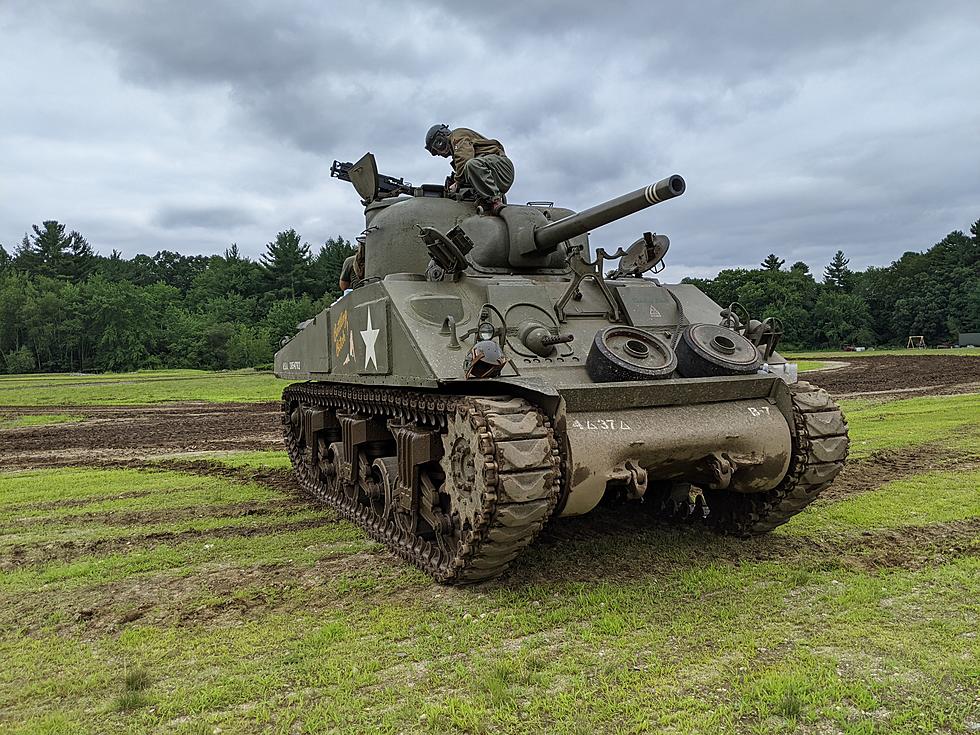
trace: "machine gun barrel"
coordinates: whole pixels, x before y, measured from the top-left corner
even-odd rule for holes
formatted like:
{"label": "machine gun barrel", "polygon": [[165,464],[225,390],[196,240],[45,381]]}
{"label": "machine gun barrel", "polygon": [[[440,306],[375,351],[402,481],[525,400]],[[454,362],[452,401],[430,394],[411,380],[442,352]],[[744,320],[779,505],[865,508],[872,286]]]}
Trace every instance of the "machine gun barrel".
{"label": "machine gun barrel", "polygon": [[[378,174],[377,178],[378,182],[378,192],[386,196],[404,193],[411,194],[413,191],[413,185],[402,178],[398,178],[382,174]],[[351,182],[350,171],[355,165],[354,163],[334,160],[330,170],[331,177],[335,177],[341,180]]]}
{"label": "machine gun barrel", "polygon": [[679,196],[685,192],[686,185],[682,177],[675,174],[655,183],[543,226],[534,231],[534,241],[538,252],[545,253],[554,251],[560,243],[664,201]]}

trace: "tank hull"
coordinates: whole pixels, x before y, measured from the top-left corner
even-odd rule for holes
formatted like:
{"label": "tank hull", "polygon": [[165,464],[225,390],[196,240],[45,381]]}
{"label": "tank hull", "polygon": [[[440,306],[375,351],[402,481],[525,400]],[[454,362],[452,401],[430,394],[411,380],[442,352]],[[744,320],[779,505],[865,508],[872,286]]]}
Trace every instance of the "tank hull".
{"label": "tank hull", "polygon": [[[465,380],[464,363],[483,302],[510,303],[505,313],[526,319],[552,306],[567,282],[514,276],[467,278],[455,283],[429,282],[410,274],[395,274],[350,292],[318,315],[276,356],[279,377],[343,385],[368,385],[428,391],[435,394],[512,395],[530,401],[550,418],[562,449],[565,469],[556,515],[579,515],[591,511],[613,486],[622,485],[638,498],[649,488],[685,483],[732,493],[764,493],[778,486],[789,470],[795,429],[789,387],[773,375],[740,375],[595,384],[590,380],[585,367],[589,336],[609,323],[601,293],[583,283],[583,298],[574,304],[563,328],[576,339],[551,358],[510,353],[510,363],[499,377],[487,380]],[[719,308],[691,286],[664,287],[641,282],[624,284],[636,324],[669,335],[678,317],[668,289],[681,301],[687,318],[710,317]],[[638,487],[628,468],[641,469],[646,478]],[[455,337],[445,330],[447,317],[453,318]]]}

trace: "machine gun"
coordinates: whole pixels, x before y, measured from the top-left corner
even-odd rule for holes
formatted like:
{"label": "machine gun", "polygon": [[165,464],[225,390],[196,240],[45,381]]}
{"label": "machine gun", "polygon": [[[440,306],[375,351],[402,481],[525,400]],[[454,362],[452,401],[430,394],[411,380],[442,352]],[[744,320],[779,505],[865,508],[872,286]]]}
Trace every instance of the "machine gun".
{"label": "machine gun", "polygon": [[[382,198],[404,194],[413,194],[414,188],[412,184],[401,178],[377,174],[377,197]],[[330,175],[344,181],[352,182],[350,174],[352,169],[362,163],[363,159],[357,163],[334,161],[330,170]]]}

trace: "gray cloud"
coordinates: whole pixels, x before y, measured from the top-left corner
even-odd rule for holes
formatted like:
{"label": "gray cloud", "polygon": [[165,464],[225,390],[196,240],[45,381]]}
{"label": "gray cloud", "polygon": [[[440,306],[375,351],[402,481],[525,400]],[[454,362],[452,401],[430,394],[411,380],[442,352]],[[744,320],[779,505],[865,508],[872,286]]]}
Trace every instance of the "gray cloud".
{"label": "gray cloud", "polygon": [[[887,263],[908,249],[920,249],[980,217],[980,152],[975,141],[980,124],[980,58],[976,46],[980,7],[969,1],[934,5],[898,0],[886,8],[870,3],[697,2],[669,7],[643,2],[482,3],[467,0],[354,4],[300,0],[273,5],[255,2],[11,2],[0,11],[6,42],[0,49],[2,99],[15,101],[0,120],[0,157],[8,171],[0,182],[0,241],[10,244],[33,222],[53,217],[66,221],[103,250],[221,252],[233,239],[255,256],[280,228],[295,226],[310,242],[361,230],[361,215],[352,191],[326,176],[332,158],[351,160],[372,149],[384,171],[417,182],[443,180],[447,165],[421,150],[421,135],[433,121],[473,127],[503,140],[519,172],[511,200],[546,199],[579,209],[676,171],[689,180],[685,197],[596,232],[596,245],[627,244],[646,228],[669,232],[673,243],[667,277],[756,264],[769,252],[820,268],[842,247],[855,267]],[[46,38],[46,54],[35,54],[38,37]]]}
{"label": "gray cloud", "polygon": [[231,228],[254,224],[255,220],[251,213],[241,208],[222,206],[209,207],[205,206],[190,206],[173,205],[162,207],[154,217],[154,223],[165,229],[196,228],[219,230],[227,230]]}

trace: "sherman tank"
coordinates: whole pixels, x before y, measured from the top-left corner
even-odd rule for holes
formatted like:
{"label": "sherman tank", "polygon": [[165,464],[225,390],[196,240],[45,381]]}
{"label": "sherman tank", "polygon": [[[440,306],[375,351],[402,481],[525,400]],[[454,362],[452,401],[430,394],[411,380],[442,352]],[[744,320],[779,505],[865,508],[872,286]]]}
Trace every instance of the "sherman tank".
{"label": "sherman tank", "polygon": [[656,277],[670,244],[666,235],[646,232],[629,246],[611,251],[589,245],[589,231],[683,195],[686,182],[676,174],[577,213],[545,201],[506,206],[498,216],[484,216],[465,191],[450,196],[443,185],[413,185],[381,174],[370,152],[354,164],[334,163],[333,174],[352,183],[364,204],[363,280],[284,342],[275,359],[277,377],[296,381],[282,393],[284,439],[299,484],[397,554],[447,585],[473,583],[500,575],[552,518],[587,514],[602,502],[618,504],[620,511],[701,524],[721,533],[747,536],[769,532],[811,503],[842,469],[848,450],[847,421],[827,392],[795,379],[795,369],[776,350],[782,330],[777,318],[754,319],[738,304],[717,304],[692,284],[662,284]]}

